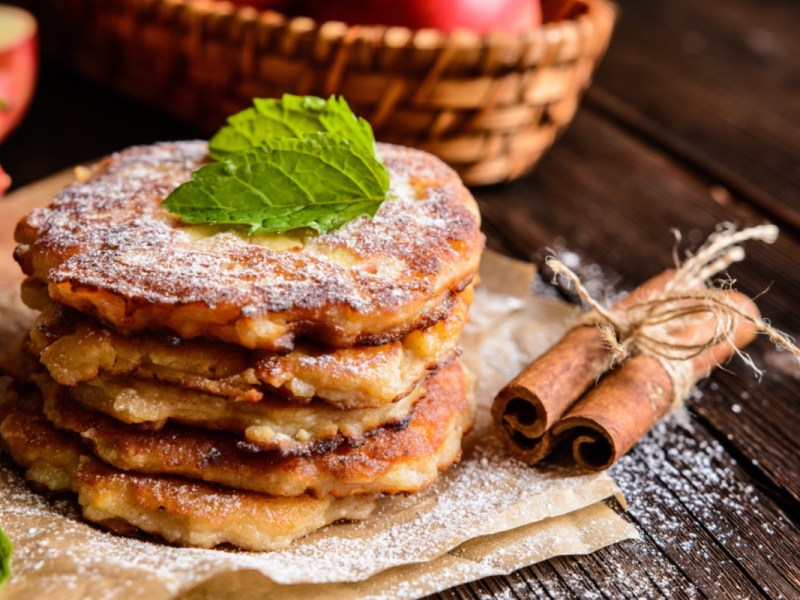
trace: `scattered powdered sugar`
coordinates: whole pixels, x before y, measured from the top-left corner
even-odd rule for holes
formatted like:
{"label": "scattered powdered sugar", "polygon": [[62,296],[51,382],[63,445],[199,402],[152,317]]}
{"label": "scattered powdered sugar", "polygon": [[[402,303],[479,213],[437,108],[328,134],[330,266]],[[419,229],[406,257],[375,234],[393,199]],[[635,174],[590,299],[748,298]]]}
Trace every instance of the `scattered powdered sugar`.
{"label": "scattered powdered sugar", "polygon": [[[525,302],[503,291],[503,285],[484,276],[489,285],[477,293],[472,320],[465,331],[466,359],[476,373],[480,406],[478,428],[458,469],[446,473],[433,488],[411,497],[390,499],[366,522],[332,526],[280,552],[260,553],[179,548],[106,534],[79,520],[73,501],[48,501],[30,491],[21,479],[0,463],[0,519],[17,545],[13,563],[17,573],[52,573],[63,586],[62,600],[80,597],[81,582],[91,581],[94,598],[109,566],[119,570],[109,575],[108,598],[161,597],[227,569],[255,569],[279,581],[331,581],[341,578],[364,578],[390,565],[430,558],[462,540],[499,527],[506,528],[583,505],[614,492],[607,477],[534,470],[506,457],[488,432],[488,403],[496,390],[527,361],[558,338],[574,317],[574,311],[561,303],[542,301]],[[763,554],[760,569],[791,573],[794,556],[765,550],[764,537],[793,539],[798,530],[780,513],[764,504],[761,492],[744,481],[738,467],[723,447],[693,421],[685,408],[658,425],[610,470],[628,500],[629,513],[643,540],[606,549],[600,559],[603,577],[588,574],[575,563],[562,558],[536,570],[535,582],[511,578],[512,588],[476,592],[479,597],[561,597],[569,594],[589,598],[618,597],[621,588],[631,597],[747,596],[753,593],[752,580],[765,575],[741,570],[751,556]],[[458,564],[451,568],[467,582],[481,570]],[[140,596],[119,590],[120,581],[134,582]],[[400,595],[415,596],[412,584],[395,588]],[[691,401],[702,401],[703,391],[694,390]],[[764,588],[767,595],[781,597],[787,594]],[[507,282],[511,287],[520,274],[511,272]]]}
{"label": "scattered powdered sugar", "polygon": [[534,281],[533,290],[538,295],[551,298],[565,298],[571,303],[580,305],[582,301],[571,283],[563,277],[554,277],[554,273],[546,263],[547,256],[554,256],[577,274],[585,288],[593,298],[608,306],[612,305],[627,294],[619,288],[620,275],[611,271],[596,263],[585,262],[579,253],[568,249],[563,238],[556,238],[551,246],[536,253],[535,260],[540,267],[540,271]]}
{"label": "scattered powdered sugar", "polygon": [[[767,588],[763,581],[784,581],[784,590],[797,590],[797,567],[792,548],[780,540],[798,538],[797,528],[780,512],[765,503],[763,493],[751,484],[725,448],[694,420],[690,410],[693,403],[708,401],[706,389],[714,392],[720,387],[713,381],[692,391],[686,406],[659,423],[610,469],[610,473],[623,492],[628,503],[627,514],[641,534],[641,540],[607,548],[601,555],[603,577],[598,576],[600,569],[592,569],[590,574],[568,559],[557,559],[550,568],[534,568],[537,580],[531,587],[523,581],[515,591],[521,597],[551,598],[574,594],[584,598],[619,598],[621,588],[627,597],[749,597],[760,594],[758,587],[769,597],[792,597],[791,593]],[[567,259],[598,298],[610,297],[607,276],[591,265],[582,264],[579,255],[562,250],[558,256]],[[771,537],[769,548],[785,547],[786,553],[768,551],[764,538],[759,539],[758,530]],[[743,409],[740,404],[733,403],[730,410],[738,415]],[[750,398],[746,390],[738,397],[745,401]]]}
{"label": "scattered powdered sugar", "polygon": [[[745,481],[735,462],[721,444],[692,423],[688,410],[684,409],[673,417],[657,424],[645,438],[610,470],[629,501],[629,514],[651,542],[668,556],[678,552],[691,554],[697,574],[689,573],[693,580],[706,582],[709,587],[703,593],[745,596],[752,592],[747,577],[738,572],[748,561],[748,556],[762,555],[770,569],[781,557],[766,553],[764,547],[748,530],[759,527],[768,534],[777,531],[790,538],[798,532],[784,516],[763,504],[761,492]],[[651,544],[641,544],[643,552]]]}
{"label": "scattered powdered sugar", "polygon": [[90,181],[68,186],[49,207],[35,210],[27,219],[26,252],[56,261],[50,265],[49,281],[102,290],[129,300],[168,305],[197,302],[211,307],[234,306],[250,317],[271,312],[342,305],[360,313],[395,309],[411,301],[420,301],[461,281],[476,264],[483,244],[473,203],[455,174],[437,159],[419,151],[388,145],[378,147],[394,181],[389,198],[372,219],[362,217],[327,235],[300,236],[287,248],[268,236],[250,238],[227,231],[197,235],[198,228],[179,226],[160,207],[161,200],[206,160],[206,145],[201,142],[177,142],[130,148],[103,161]]}
{"label": "scattered powdered sugar", "polygon": [[[479,415],[475,431],[466,442],[465,456],[460,466],[443,474],[433,487],[411,496],[387,498],[379,506],[377,513],[363,522],[336,524],[300,540],[287,549],[265,553],[178,548],[147,540],[125,538],[101,531],[79,519],[71,501],[49,501],[29,490],[17,473],[0,461],[0,519],[15,544],[14,569],[20,581],[47,578],[79,593],[87,580],[92,582],[94,597],[102,597],[96,590],[108,585],[108,598],[163,597],[198,583],[218,573],[233,570],[255,570],[280,583],[349,581],[362,580],[394,566],[427,561],[470,539],[507,530],[589,506],[619,491],[606,474],[585,475],[557,468],[534,470],[508,457],[491,433],[488,406],[507,374],[517,371],[564,330],[564,306],[548,302],[534,309],[487,290],[479,290],[474,306],[475,321],[465,339],[466,354],[478,380]],[[538,348],[527,338],[522,345],[515,329],[492,330],[504,315],[511,320],[528,321],[536,314],[550,323],[548,335],[540,336]],[[489,359],[496,346],[480,343],[489,337],[505,336],[506,359],[500,366]],[[136,592],[119,588],[122,581],[136,580]],[[481,571],[467,569],[462,576],[468,581]],[[481,331],[477,323],[493,331]]]}
{"label": "scattered powdered sugar", "polygon": [[[556,559],[546,565],[533,567],[534,581],[526,574],[505,580],[510,586],[498,592],[472,589],[481,598],[498,598],[512,590],[519,598],[551,598],[574,597],[601,599],[620,597],[649,598],[753,597],[760,585],[768,597],[791,598],[796,596],[786,590],[797,589],[797,580],[791,577],[798,569],[791,545],[783,541],[797,539],[797,529],[783,514],[767,506],[760,491],[744,480],[736,463],[722,445],[707,434],[693,419],[689,409],[683,408],[655,426],[638,444],[611,469],[611,474],[622,490],[628,503],[627,515],[641,534],[641,540],[608,547],[593,561],[587,561],[588,570],[570,558]],[[783,588],[769,588],[762,582],[782,580]],[[696,391],[695,401],[704,394]]]}
{"label": "scattered powdered sugar", "polygon": [[[0,465],[0,485],[5,493],[0,504],[0,518],[19,551],[13,556],[16,573],[34,578],[39,571],[51,573],[57,568],[76,577],[100,575],[111,567],[164,586],[171,594],[221,571],[254,569],[281,583],[359,580],[398,565],[429,560],[468,539],[564,513],[598,501],[615,492],[615,487],[606,476],[569,474],[557,471],[539,472],[507,458],[486,431],[458,469],[447,473],[431,488],[415,496],[388,499],[368,521],[333,526],[296,543],[289,549],[265,553],[177,548],[143,540],[129,539],[102,532],[78,520],[70,503],[51,503],[30,491],[14,473]],[[42,526],[29,526],[40,521]]]}

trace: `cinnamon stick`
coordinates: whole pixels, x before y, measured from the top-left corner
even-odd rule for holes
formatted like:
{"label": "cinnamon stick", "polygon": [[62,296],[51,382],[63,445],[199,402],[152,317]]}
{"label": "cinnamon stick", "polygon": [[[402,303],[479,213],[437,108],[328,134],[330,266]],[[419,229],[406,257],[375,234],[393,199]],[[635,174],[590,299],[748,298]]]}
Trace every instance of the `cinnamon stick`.
{"label": "cinnamon stick", "polygon": [[[629,450],[649,429],[677,403],[682,401],[695,383],[708,375],[713,368],[731,357],[735,350],[748,344],[756,336],[756,327],[748,320],[736,317],[728,339],[707,348],[688,360],[659,359],[641,354],[627,360],[601,380],[599,384],[584,396],[556,423],[536,439],[528,438],[513,430],[509,431],[507,420],[497,429],[508,433],[506,441],[512,454],[529,463],[538,462],[558,446],[570,443],[572,456],[577,464],[587,470],[597,471],[606,469]],[[707,312],[702,318],[696,318],[668,333],[677,344],[696,344],[713,337],[717,326],[717,317]],[[761,318],[753,302],[746,295],[730,291],[725,293],[728,300],[756,322]]]}
{"label": "cinnamon stick", "polygon": [[[595,325],[582,325],[572,329],[555,345],[527,367],[513,380],[502,389],[493,403],[492,412],[498,434],[507,447],[516,449],[519,457],[530,463],[539,461],[548,452],[539,443],[540,439],[567,411],[611,366],[612,356],[604,341],[600,331]],[[649,280],[614,306],[613,310],[624,310],[651,297],[662,290],[674,275],[674,270],[668,270]]]}

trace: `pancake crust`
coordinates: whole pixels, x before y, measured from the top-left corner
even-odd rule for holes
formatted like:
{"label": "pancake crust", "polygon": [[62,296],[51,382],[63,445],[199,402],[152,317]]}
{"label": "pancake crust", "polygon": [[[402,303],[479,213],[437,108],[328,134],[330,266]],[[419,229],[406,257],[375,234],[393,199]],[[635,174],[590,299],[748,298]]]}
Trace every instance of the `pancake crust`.
{"label": "pancake crust", "polygon": [[423,382],[401,400],[374,408],[350,410],[339,410],[319,401],[301,404],[277,398],[263,399],[257,402],[237,402],[230,399],[154,382],[106,376],[102,375],[88,383],[82,383],[69,389],[70,396],[85,408],[105,414],[123,423],[144,425],[149,429],[160,429],[169,421],[205,429],[230,431],[239,434],[240,439],[262,450],[273,450],[285,455],[299,455],[329,451],[343,443],[358,444],[373,430],[387,426],[402,428],[408,424],[412,408],[425,391]]}
{"label": "pancake crust", "polygon": [[36,209],[18,224],[15,236],[19,244],[15,254],[25,273],[47,283],[51,298],[95,316],[126,333],[151,329],[172,332],[185,339],[208,337],[248,347],[272,350],[290,348],[296,338],[310,337],[336,347],[390,342],[443,318],[451,308],[454,294],[466,287],[477,270],[483,243],[476,203],[453,170],[427,152],[379,143],[378,150],[391,174],[390,196],[373,219],[362,217],[327,235],[313,235],[302,229],[282,235],[247,236],[231,229],[183,225],[160,208],[162,199],[208,159],[204,142],[178,142],[131,148],[101,161],[88,182],[70,185],[58,195],[48,208]]}
{"label": "pancake crust", "polygon": [[64,394],[47,394],[44,413],[57,427],[77,432],[90,444],[98,457],[118,468],[156,474],[171,474],[279,496],[294,496],[309,493],[319,496],[332,495],[336,497],[369,493],[406,493],[416,491],[432,483],[439,471],[451,466],[461,458],[461,438],[472,425],[474,417],[474,403],[460,362],[455,362],[429,379],[424,397],[417,402],[407,429],[400,430],[388,428],[379,429],[359,446],[343,445],[328,453],[285,458],[274,452],[251,452],[240,447],[235,438],[227,434],[167,425],[159,431],[143,431],[120,423],[106,416],[82,409]]}
{"label": "pancake crust", "polygon": [[466,319],[473,294],[471,286],[457,296],[453,311],[442,320],[427,328],[412,332],[399,341],[377,346],[360,346],[344,349],[324,349],[306,344],[297,345],[288,355],[248,350],[235,345],[199,340],[185,342],[173,337],[150,335],[122,336],[95,320],[49,300],[42,302],[42,311],[30,333],[30,349],[59,384],[71,386],[96,378],[101,373],[167,382],[185,388],[244,401],[257,401],[265,396],[279,394],[304,403],[316,397],[342,409],[375,408],[405,397],[427,373],[451,361],[458,354],[458,339]]}
{"label": "pancake crust", "polygon": [[358,520],[366,518],[374,508],[377,497],[373,495],[353,496],[342,498],[301,496],[292,498],[274,497],[252,492],[222,488],[172,477],[144,475],[112,468],[89,455],[77,436],[56,429],[39,411],[16,406],[0,424],[0,434],[14,461],[26,470],[26,478],[52,491],[76,491],[85,518],[120,533],[131,534],[140,529],[180,545],[207,547],[230,543],[249,550],[264,551],[284,547],[298,538],[337,520]]}
{"label": "pancake crust", "polygon": [[92,459],[78,470],[76,481],[84,517],[122,533],[130,533],[129,528],[120,528],[121,521],[180,545],[211,547],[224,543],[230,543],[245,549],[263,551],[285,547],[296,539],[337,521],[365,519],[373,512],[377,498],[373,495],[360,495],[341,498],[300,496],[291,498],[273,497],[246,491],[225,489],[169,477],[155,477],[116,470]]}

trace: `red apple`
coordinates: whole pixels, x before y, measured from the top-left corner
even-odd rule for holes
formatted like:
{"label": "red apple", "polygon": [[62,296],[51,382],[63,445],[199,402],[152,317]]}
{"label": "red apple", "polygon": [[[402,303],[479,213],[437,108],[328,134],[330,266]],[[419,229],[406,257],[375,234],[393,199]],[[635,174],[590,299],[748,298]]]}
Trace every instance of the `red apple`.
{"label": "red apple", "polygon": [[0,142],[4,139],[19,122],[27,109],[34,91],[36,78],[38,57],[37,23],[31,14],[22,9],[6,5],[0,5]]}
{"label": "red apple", "polygon": [[516,33],[538,25],[541,21],[541,9],[539,0],[316,0],[309,0],[306,7],[307,15],[321,21],[336,20],[350,24],[402,26],[414,29],[433,28],[448,32],[457,29],[467,29],[480,33],[495,31]]}

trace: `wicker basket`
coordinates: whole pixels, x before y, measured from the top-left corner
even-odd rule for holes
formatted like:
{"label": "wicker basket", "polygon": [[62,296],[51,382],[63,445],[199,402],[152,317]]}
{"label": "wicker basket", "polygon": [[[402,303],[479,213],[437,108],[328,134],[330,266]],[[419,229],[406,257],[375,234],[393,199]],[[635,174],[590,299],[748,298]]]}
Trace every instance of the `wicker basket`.
{"label": "wicker basket", "polygon": [[610,37],[617,10],[609,0],[544,1],[545,26],[518,35],[455,33],[400,28],[349,26],[336,22],[321,23],[302,17],[289,19],[272,11],[261,12],[211,0],[35,0],[31,3],[41,21],[45,53],[87,76],[166,109],[210,131],[220,126],[228,115],[249,105],[253,97],[278,96],[285,92],[322,95],[343,94],[355,111],[373,123],[378,139],[422,148],[436,154],[456,168],[468,184],[486,184],[512,179],[531,169],[570,120]]}

